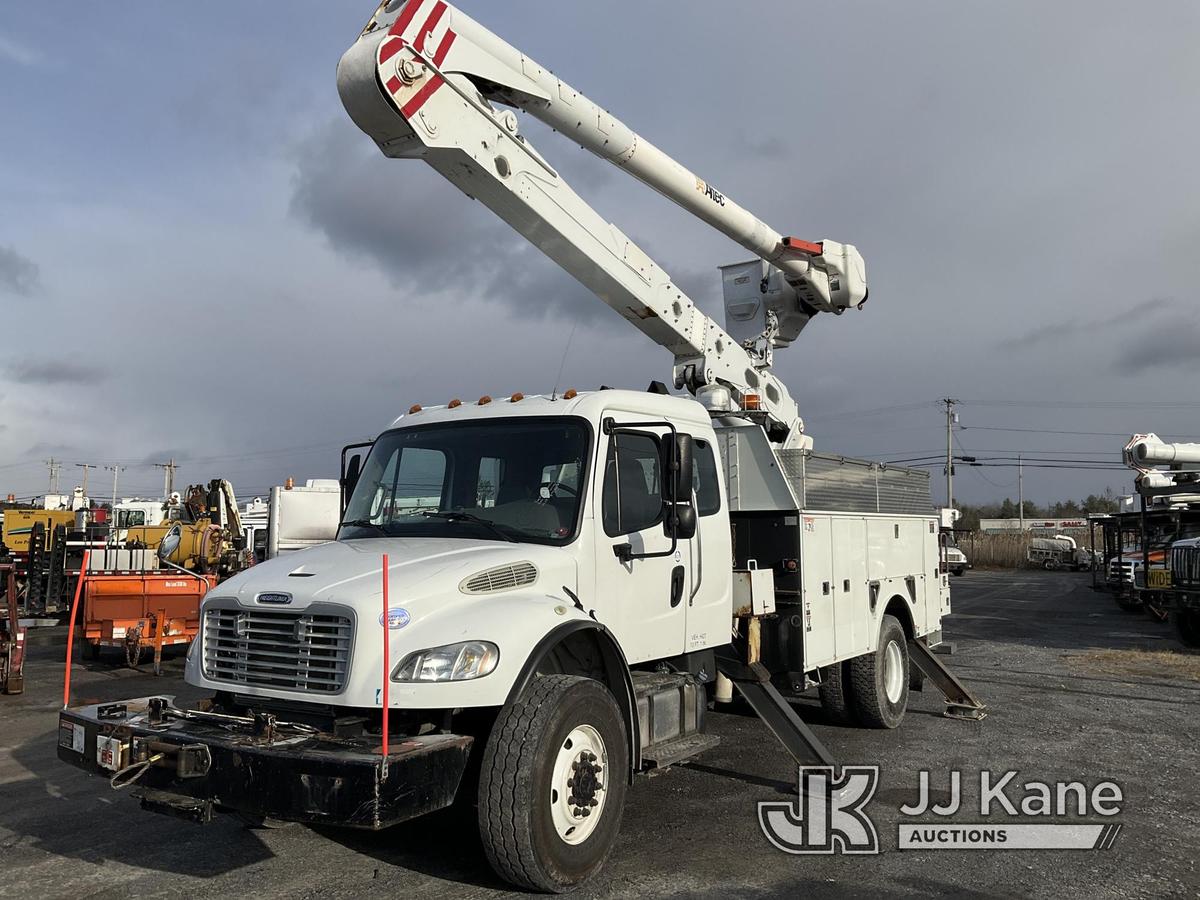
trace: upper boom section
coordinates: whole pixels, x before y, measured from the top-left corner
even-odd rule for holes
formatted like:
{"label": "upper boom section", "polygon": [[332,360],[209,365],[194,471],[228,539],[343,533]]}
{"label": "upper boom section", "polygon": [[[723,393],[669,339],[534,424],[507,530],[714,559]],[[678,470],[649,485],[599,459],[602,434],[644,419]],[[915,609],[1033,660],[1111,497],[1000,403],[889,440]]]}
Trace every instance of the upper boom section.
{"label": "upper boom section", "polygon": [[866,299],[863,259],[854,247],[829,241],[814,243],[785,238],[559,79],[444,0],[383,3],[338,67],[339,92],[352,119],[391,157],[421,157],[464,192],[480,200],[649,337],[675,354],[676,383],[694,391],[710,384],[729,387],[739,408],[755,408],[747,398],[755,394],[774,440],[794,440],[803,427],[786,387],[769,372],[770,349],[794,338],[797,327],[764,331],[767,346],[760,352],[751,340],[745,348],[699,310],[644,252],[585,203],[519,133],[517,117],[492,102],[520,108],[639,179],[774,266],[770,301],[777,316],[800,326],[819,311],[839,312]]}

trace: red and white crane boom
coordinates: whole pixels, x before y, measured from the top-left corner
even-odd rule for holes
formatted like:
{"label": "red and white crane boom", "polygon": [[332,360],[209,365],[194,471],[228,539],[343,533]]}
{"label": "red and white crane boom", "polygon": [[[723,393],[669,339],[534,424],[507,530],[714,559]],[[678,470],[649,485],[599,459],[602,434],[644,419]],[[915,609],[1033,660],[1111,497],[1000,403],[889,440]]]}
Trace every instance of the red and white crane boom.
{"label": "red and white crane boom", "polygon": [[[856,247],[831,241],[809,242],[781,235],[556,76],[444,0],[393,0],[382,4],[338,66],[338,90],[354,122],[390,157],[423,159],[466,194],[481,201],[631,323],[675,356],[675,385],[722,398],[711,388],[726,387],[733,410],[758,410],[773,441],[789,447],[807,444],[798,410],[785,385],[770,372],[770,349],[786,345],[816,312],[840,312],[867,299],[865,265]],[[770,308],[762,351],[752,340],[740,345],[695,305],[638,246],[581,199],[522,135],[514,108],[529,114],[642,181],[770,264],[761,282]]]}

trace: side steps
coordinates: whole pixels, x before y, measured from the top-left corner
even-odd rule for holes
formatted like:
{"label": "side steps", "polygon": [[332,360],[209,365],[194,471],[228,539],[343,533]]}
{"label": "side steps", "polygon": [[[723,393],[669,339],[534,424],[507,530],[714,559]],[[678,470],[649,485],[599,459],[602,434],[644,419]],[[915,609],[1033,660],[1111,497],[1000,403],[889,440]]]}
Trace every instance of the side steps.
{"label": "side steps", "polygon": [[720,736],[696,733],[672,740],[650,745],[642,750],[642,761],[645,766],[651,768],[663,768],[689,760],[703,752],[720,744]]}
{"label": "side steps", "polygon": [[931,648],[920,640],[910,640],[907,645],[910,659],[941,692],[945,696],[947,703],[944,715],[949,718],[977,721],[984,719],[987,714],[987,707],[966,688],[961,682],[942,662]]}

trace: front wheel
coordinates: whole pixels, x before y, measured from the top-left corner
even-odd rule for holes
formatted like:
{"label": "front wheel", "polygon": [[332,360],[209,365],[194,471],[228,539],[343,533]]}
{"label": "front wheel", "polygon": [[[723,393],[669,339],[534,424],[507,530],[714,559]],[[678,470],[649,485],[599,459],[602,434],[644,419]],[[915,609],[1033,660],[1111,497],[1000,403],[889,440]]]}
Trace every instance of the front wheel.
{"label": "front wheel", "polygon": [[909,661],[906,636],[900,622],[892,615],[883,615],[881,622],[879,639],[876,651],[850,660],[848,664],[849,686],[856,720],[861,727],[880,728],[896,728],[900,723],[905,713],[910,686]]}
{"label": "front wheel", "polygon": [[1186,646],[1192,648],[1200,648],[1200,610],[1194,609],[1176,609],[1171,614],[1177,637]]}
{"label": "front wheel", "polygon": [[1143,603],[1139,600],[1128,599],[1119,593],[1114,595],[1115,601],[1119,608],[1128,613],[1139,613],[1143,611]]}
{"label": "front wheel", "polygon": [[616,840],[623,808],[629,765],[625,723],[611,691],[594,679],[565,675],[537,676],[523,695],[500,712],[484,750],[478,797],[478,811],[481,839],[490,864],[502,878],[522,888],[557,893],[574,888],[603,866]]}

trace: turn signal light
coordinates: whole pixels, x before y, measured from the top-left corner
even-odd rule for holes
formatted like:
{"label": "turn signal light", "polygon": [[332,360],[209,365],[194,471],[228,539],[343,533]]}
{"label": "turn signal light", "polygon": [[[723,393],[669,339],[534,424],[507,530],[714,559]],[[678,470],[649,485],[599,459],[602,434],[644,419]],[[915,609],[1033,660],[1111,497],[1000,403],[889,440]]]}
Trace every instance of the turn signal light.
{"label": "turn signal light", "polygon": [[761,410],[761,397],[757,394],[745,394],[743,400],[743,405],[745,410],[750,411],[756,411]]}

